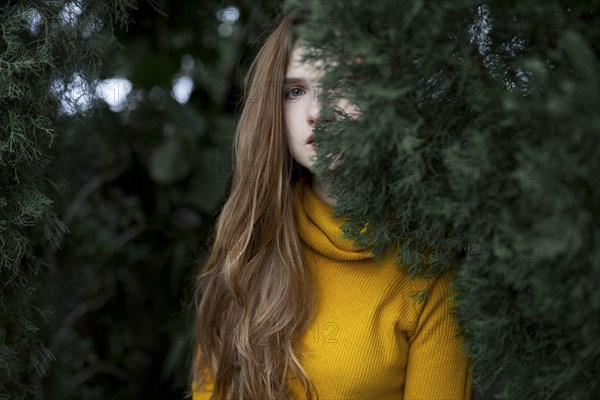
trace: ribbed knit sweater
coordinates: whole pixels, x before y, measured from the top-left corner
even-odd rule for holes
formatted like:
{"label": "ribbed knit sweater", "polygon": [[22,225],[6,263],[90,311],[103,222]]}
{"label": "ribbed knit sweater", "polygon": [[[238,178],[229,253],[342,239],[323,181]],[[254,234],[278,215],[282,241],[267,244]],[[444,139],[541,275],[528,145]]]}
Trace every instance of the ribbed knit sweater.
{"label": "ribbed knit sweater", "polygon": [[[295,215],[306,262],[315,282],[316,294],[316,314],[299,347],[299,359],[314,385],[321,400],[403,399],[408,400],[471,400],[473,393],[468,359],[463,351],[461,338],[456,338],[457,328],[450,314],[450,293],[451,275],[447,273],[436,279],[417,279],[409,277],[404,268],[395,266],[393,253],[376,262],[370,252],[354,247],[351,241],[341,236],[341,220],[333,218],[331,206],[317,196],[311,188],[309,179],[303,179],[294,184]],[[210,380],[203,390],[194,391],[193,400],[208,400],[213,386]],[[289,385],[298,400],[306,398],[298,379],[292,378]],[[411,294],[429,287],[428,299],[420,303],[414,301]]]}

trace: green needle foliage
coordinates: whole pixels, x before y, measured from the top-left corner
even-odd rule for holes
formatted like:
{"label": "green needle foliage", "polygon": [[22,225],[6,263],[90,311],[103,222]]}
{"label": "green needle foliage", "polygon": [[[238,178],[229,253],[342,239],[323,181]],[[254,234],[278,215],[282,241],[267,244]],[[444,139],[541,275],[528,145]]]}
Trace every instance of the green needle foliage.
{"label": "green needle foliage", "polygon": [[[600,292],[597,287],[600,282],[600,190],[596,180],[600,165],[600,4],[590,1],[396,1],[379,0],[365,1],[330,0],[326,1],[286,1],[284,8],[302,7],[300,34],[314,50],[309,57],[329,60],[321,97],[326,106],[315,133],[318,155],[315,171],[339,199],[336,211],[350,218],[344,229],[348,237],[380,254],[390,247],[398,252],[398,261],[416,276],[435,275],[457,266],[455,308],[473,364],[476,388],[486,388],[495,380],[504,399],[588,399],[600,397]],[[357,105],[364,115],[356,120],[333,107],[342,97]],[[337,155],[344,162],[333,170],[327,169]],[[430,258],[419,257],[423,252],[431,254]]]}
{"label": "green needle foliage", "polygon": [[113,43],[112,24],[124,25],[127,20],[127,12],[134,4],[134,0],[113,0],[108,2],[98,0],[73,2],[57,1],[3,1],[0,7],[0,399],[32,399],[33,382],[45,374],[48,365],[55,357],[41,341],[38,333],[40,324],[49,314],[49,310],[37,307],[34,303],[43,275],[48,265],[44,252],[48,249],[57,248],[67,228],[58,218],[47,195],[52,189],[54,183],[43,178],[43,173],[49,162],[47,151],[60,132],[55,132],[52,125],[57,107],[56,100],[65,89],[57,86],[51,91],[52,84],[58,79],[68,80],[75,74],[94,74],[104,52]]}

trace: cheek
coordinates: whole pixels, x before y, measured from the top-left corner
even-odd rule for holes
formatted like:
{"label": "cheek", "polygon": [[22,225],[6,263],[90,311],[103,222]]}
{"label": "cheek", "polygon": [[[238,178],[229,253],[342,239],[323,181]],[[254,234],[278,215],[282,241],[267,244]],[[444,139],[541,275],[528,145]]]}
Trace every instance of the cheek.
{"label": "cheek", "polygon": [[290,118],[289,111],[288,107],[284,106],[284,111],[283,115],[284,119],[284,124],[285,136],[288,141],[289,141],[290,133],[290,127],[292,126],[292,122]]}
{"label": "cheek", "polygon": [[289,132],[289,130],[293,125],[294,118],[292,117],[294,116],[293,109],[290,105],[286,105],[284,108],[284,120],[287,128]]}
{"label": "cheek", "polygon": [[288,103],[284,106],[284,117],[286,121],[291,121],[293,118],[293,114],[294,114],[293,110],[293,105]]}
{"label": "cheek", "polygon": [[291,143],[297,140],[298,122],[297,118],[298,114],[295,110],[292,103],[284,108],[284,117],[286,132],[286,137],[289,143]]}

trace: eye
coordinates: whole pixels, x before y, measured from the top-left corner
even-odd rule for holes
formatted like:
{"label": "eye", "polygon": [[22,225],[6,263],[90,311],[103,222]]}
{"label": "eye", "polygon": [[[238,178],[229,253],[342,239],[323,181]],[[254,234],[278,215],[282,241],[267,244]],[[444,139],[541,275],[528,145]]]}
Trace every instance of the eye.
{"label": "eye", "polygon": [[306,92],[305,90],[301,88],[296,87],[288,90],[285,95],[286,99],[293,100],[297,99],[301,96]]}

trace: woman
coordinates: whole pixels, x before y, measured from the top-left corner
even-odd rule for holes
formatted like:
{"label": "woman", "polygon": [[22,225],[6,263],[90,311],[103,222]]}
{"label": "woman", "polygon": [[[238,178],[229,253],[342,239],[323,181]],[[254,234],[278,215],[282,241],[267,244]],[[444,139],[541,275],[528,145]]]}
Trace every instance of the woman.
{"label": "woman", "polygon": [[[293,33],[293,15],[287,14],[268,38],[252,64],[246,82],[245,104],[236,129],[235,160],[231,191],[216,225],[214,243],[197,282],[196,336],[198,349],[193,365],[193,399],[430,399],[471,399],[472,393],[468,359],[462,353],[456,327],[451,317],[448,296],[450,278],[448,274],[432,281],[412,279],[394,264],[393,253],[377,263],[368,251],[354,247],[350,241],[341,237],[341,221],[332,217],[332,206],[336,203],[310,172],[315,154],[311,129],[318,122],[321,104],[315,87],[320,75],[316,66],[300,62],[304,49]],[[425,303],[415,303],[410,295],[430,285],[430,293]],[[346,104],[341,104],[350,114],[357,111]]]}

